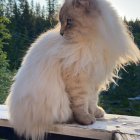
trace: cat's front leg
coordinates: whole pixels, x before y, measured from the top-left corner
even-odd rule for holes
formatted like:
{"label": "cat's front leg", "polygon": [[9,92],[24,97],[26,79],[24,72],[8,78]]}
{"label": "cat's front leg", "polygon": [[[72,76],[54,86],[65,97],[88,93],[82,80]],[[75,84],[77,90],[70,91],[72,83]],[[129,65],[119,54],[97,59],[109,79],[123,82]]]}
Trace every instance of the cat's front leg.
{"label": "cat's front leg", "polygon": [[96,118],[100,118],[104,117],[105,113],[104,109],[102,107],[98,106],[97,106],[94,114]]}
{"label": "cat's front leg", "polygon": [[89,113],[87,108],[88,108],[86,97],[82,96],[84,97],[78,96],[80,97],[73,97],[70,95],[73,99],[71,101],[71,107],[73,112],[74,118],[78,123],[85,125],[89,125],[94,123],[96,119]]}
{"label": "cat's front leg", "polygon": [[92,114],[93,117],[98,118],[104,117],[105,112],[103,108],[97,105],[98,103],[98,94],[92,93],[92,94],[89,99],[89,113]]}
{"label": "cat's front leg", "polygon": [[70,72],[72,71],[65,71],[65,74],[64,72],[63,77],[66,88],[67,93],[68,93],[71,104],[71,108],[73,112],[74,119],[79,123],[84,125],[88,125],[93,123],[95,122],[95,118],[90,114],[88,109],[89,101],[89,87],[88,78],[87,78],[85,73],[81,73],[77,75],[74,75]]}

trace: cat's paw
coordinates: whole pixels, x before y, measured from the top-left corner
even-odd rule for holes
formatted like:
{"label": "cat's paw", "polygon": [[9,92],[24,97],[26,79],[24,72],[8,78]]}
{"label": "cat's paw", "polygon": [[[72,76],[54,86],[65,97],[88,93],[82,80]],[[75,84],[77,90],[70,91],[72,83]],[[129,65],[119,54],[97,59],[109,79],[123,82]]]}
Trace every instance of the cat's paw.
{"label": "cat's paw", "polygon": [[102,107],[100,107],[98,106],[94,114],[95,116],[95,118],[100,118],[104,117],[105,113],[105,112]]}
{"label": "cat's paw", "polygon": [[85,125],[89,125],[93,124],[96,120],[95,117],[94,117],[90,114],[78,114],[80,115],[76,115],[75,118],[76,122],[78,122],[80,124]]}

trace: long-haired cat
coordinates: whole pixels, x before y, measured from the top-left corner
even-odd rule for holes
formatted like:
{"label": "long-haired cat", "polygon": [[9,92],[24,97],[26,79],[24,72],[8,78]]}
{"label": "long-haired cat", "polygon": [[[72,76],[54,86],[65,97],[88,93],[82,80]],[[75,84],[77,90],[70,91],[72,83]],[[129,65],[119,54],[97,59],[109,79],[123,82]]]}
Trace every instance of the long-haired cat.
{"label": "long-haired cat", "polygon": [[61,28],[57,28],[41,35],[31,46],[25,57],[12,85],[8,101],[10,116],[10,121],[13,126],[19,135],[24,135],[28,138],[37,139],[42,139],[48,127],[53,124],[67,122],[72,119],[75,119],[78,123],[86,125],[94,123],[96,119],[104,115],[104,110],[97,105],[98,101],[98,95],[102,90],[106,90],[110,82],[114,82],[113,78],[118,76],[117,75],[118,70],[125,65],[131,62],[137,63],[140,59],[140,52],[134,43],[122,21],[117,15],[115,11],[111,6],[110,3],[105,0],[66,0],[60,12],[60,18]]}

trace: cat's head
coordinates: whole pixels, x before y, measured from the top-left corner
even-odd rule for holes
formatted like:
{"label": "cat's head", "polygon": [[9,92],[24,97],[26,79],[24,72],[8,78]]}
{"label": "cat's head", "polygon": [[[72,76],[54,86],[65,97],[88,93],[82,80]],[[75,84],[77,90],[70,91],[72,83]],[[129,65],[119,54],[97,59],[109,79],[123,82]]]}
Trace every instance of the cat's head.
{"label": "cat's head", "polygon": [[65,38],[69,40],[76,40],[81,41],[87,38],[88,36],[89,38],[91,34],[95,32],[93,31],[96,30],[97,19],[100,13],[99,8],[98,10],[97,0],[65,0],[65,2],[60,11],[59,20],[60,18],[61,27],[60,34]]}

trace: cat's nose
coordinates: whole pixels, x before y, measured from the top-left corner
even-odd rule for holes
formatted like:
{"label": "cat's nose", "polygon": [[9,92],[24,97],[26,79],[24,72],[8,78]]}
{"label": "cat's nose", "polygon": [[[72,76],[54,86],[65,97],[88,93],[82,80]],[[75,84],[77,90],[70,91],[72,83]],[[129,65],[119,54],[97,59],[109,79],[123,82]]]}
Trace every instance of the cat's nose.
{"label": "cat's nose", "polygon": [[64,33],[64,29],[61,28],[60,31],[60,35],[62,35],[63,37]]}
{"label": "cat's nose", "polygon": [[65,33],[60,31],[60,35],[62,35],[63,37],[64,34]]}

